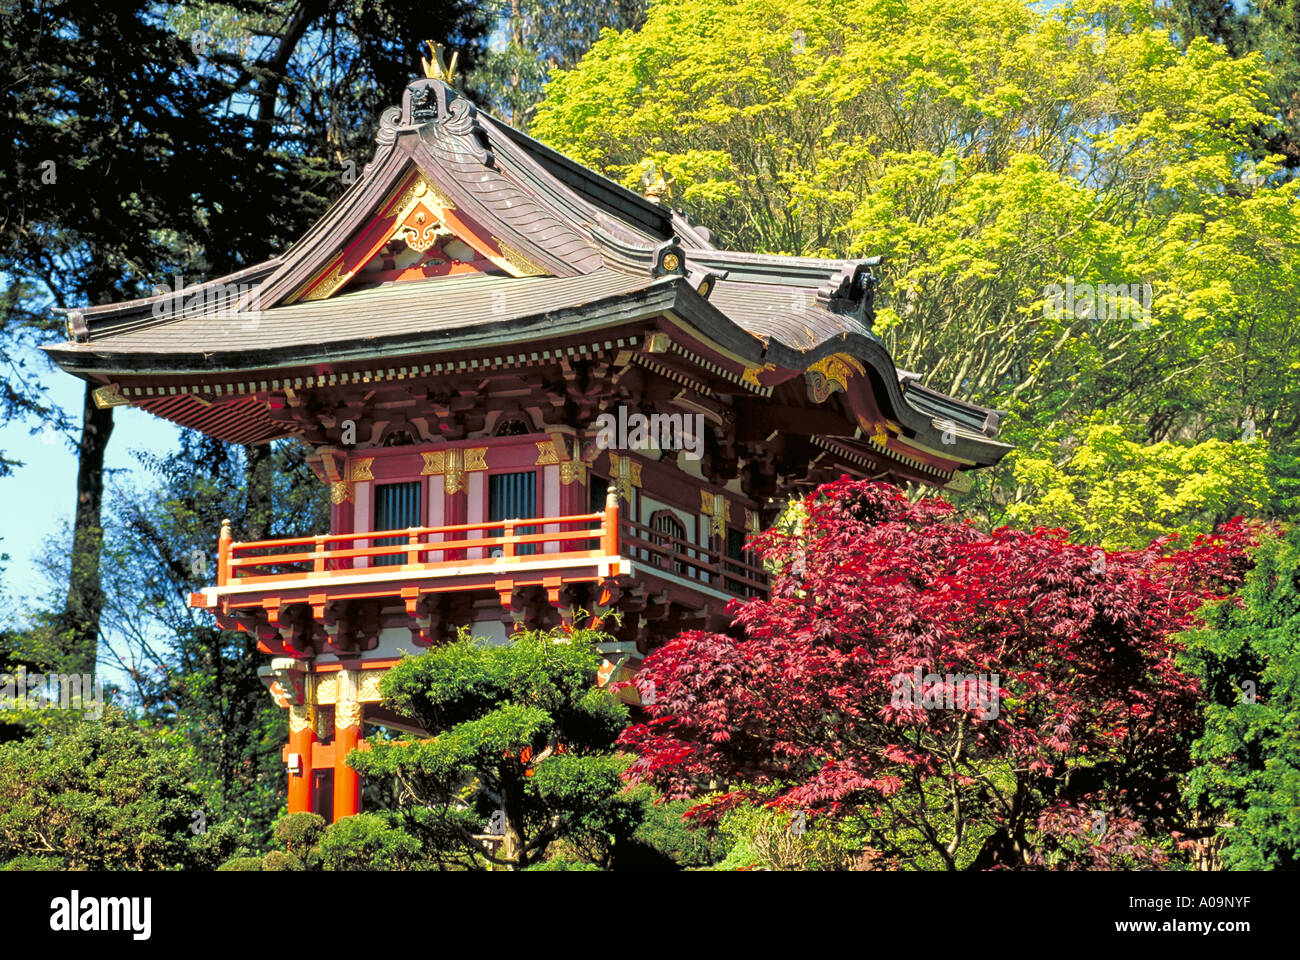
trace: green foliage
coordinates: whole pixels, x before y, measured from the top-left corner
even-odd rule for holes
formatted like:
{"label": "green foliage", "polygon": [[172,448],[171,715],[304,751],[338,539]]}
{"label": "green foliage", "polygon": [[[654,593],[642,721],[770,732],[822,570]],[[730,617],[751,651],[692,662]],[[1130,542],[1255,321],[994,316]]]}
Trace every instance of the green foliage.
{"label": "green foliage", "polygon": [[656,795],[652,788],[641,784],[632,791],[632,796],[641,802],[640,821],[627,844],[616,850],[612,866],[616,869],[645,869],[656,865],[684,869],[708,867],[724,860],[731,844],[720,832],[703,828],[695,829],[683,820],[683,814],[692,805],[686,801],[654,802]]}
{"label": "green foliage", "polygon": [[303,861],[292,854],[282,851],[271,851],[262,858],[262,871],[301,871],[305,869]]}
{"label": "green foliage", "polygon": [[300,812],[287,815],[278,820],[273,829],[274,837],[289,853],[303,856],[318,843],[327,826],[325,819],[317,813]]}
{"label": "green foliage", "polygon": [[1220,0],[1176,0],[1157,8],[1165,18],[1171,31],[1184,44],[1200,36],[1223,45],[1235,56],[1258,51],[1270,65],[1271,77],[1266,87],[1274,108],[1275,121],[1259,130],[1260,148],[1263,152],[1281,154],[1290,168],[1300,167],[1300,68],[1293,53],[1300,42],[1300,4],[1295,0],[1248,0],[1226,4]]}
{"label": "green foliage", "polygon": [[139,726],[111,707],[100,721],[84,720],[67,729],[0,745],[0,862],[33,857],[53,857],[65,869],[168,869],[202,865],[196,813],[203,813],[208,785],[199,777],[191,750],[177,736],[157,729]]}
{"label": "green foliage", "polygon": [[[630,834],[636,828],[636,805],[621,796],[624,761],[611,748],[627,719],[626,707],[607,691],[595,686],[600,659],[594,645],[602,636],[585,630],[517,633],[507,645],[491,645],[462,634],[461,640],[406,659],[390,670],[383,682],[385,704],[417,720],[433,739],[373,745],[369,752],[352,752],[347,761],[367,777],[398,778],[420,804],[405,816],[408,828],[422,839],[427,856],[440,865],[479,868],[490,863],[522,868],[545,858],[549,846],[561,840],[592,862],[606,864],[618,837]],[[494,820],[501,838],[498,851],[488,853],[484,841]]]}
{"label": "green foliage", "polygon": [[[1300,428],[1300,235],[1300,181],[1286,181],[1259,144],[1272,119],[1267,89],[1282,60],[1240,57],[1199,37],[1186,44],[1169,35],[1146,2],[1093,0],[1047,6],[1012,0],[804,0],[776,9],[760,0],[653,5],[642,30],[604,35],[577,67],[553,79],[532,130],[540,139],[634,188],[649,159],[675,179],[673,203],[714,231],[722,248],[814,255],[885,257],[875,330],[901,369],[917,371],[937,389],[1009,412],[1001,437],[1035,461],[1059,463],[1055,447],[1101,410],[1135,442],[1169,441],[1190,446],[1193,467],[1207,456],[1218,472],[1207,489],[1161,493],[1176,504],[1154,527],[1192,529],[1222,501],[1234,473],[1213,441],[1235,441],[1248,423],[1271,452],[1263,467],[1267,484],[1246,490],[1245,504],[1282,485]],[[1100,504],[1073,476],[1017,481],[1011,462],[980,477],[962,507],[1000,521],[1010,503],[1046,518],[1078,515],[1097,525],[1128,521],[1129,506]],[[1176,459],[1168,449],[1144,458],[1158,474]],[[1062,309],[1052,300],[1052,285],[1081,293]],[[1097,294],[1106,285],[1132,285],[1129,300]]]}
{"label": "green foliage", "polygon": [[601,34],[607,30],[619,31],[637,27],[643,22],[648,0],[512,0],[496,27],[503,42],[492,44],[466,80],[469,88],[485,97],[494,113],[519,130],[527,130],[544,86],[554,71],[573,67]]}
{"label": "green foliage", "polygon": [[246,856],[232,859],[218,867],[218,872],[254,872],[263,870],[263,858]]}
{"label": "green foliage", "polygon": [[332,824],[324,832],[318,845],[318,855],[323,869],[334,871],[400,870],[415,869],[421,862],[421,844],[418,840],[387,816],[371,813],[364,813],[344,818]]}
{"label": "green foliage", "polygon": [[1188,800],[1204,812],[1205,819],[1218,823],[1225,842],[1221,859],[1230,870],[1295,869],[1300,865],[1300,526],[1293,526],[1283,537],[1266,539],[1255,555],[1255,565],[1239,594],[1240,602],[1223,601],[1203,610],[1204,628],[1187,633],[1187,661],[1203,681],[1207,699],[1204,732],[1192,751],[1199,764],[1193,771],[1186,791]]}
{"label": "green foliage", "polygon": [[808,821],[799,829],[788,812],[750,805],[744,805],[724,816],[720,830],[731,845],[730,852],[716,869],[723,870],[849,870],[860,861],[861,855],[846,826],[822,821]]}
{"label": "green foliage", "polygon": [[1175,533],[1187,537],[1210,533],[1217,525],[1237,515],[1258,516],[1266,513],[1271,497],[1267,467],[1268,443],[1253,437],[1249,442],[1210,440],[1195,444],[1166,441],[1146,445],[1131,439],[1120,426],[1097,421],[1083,428],[1070,444],[1049,457],[1048,450],[1013,452],[1013,474],[1021,490],[1007,509],[1007,521],[1024,529],[1040,526],[1067,528],[1076,542],[1097,543],[1107,549],[1136,549],[1159,537]]}
{"label": "green foliage", "polygon": [[64,865],[60,858],[46,856],[22,855],[0,865],[0,871],[19,872],[38,871],[51,872],[64,871]]}
{"label": "green foliage", "polygon": [[600,867],[590,863],[556,857],[551,859],[545,860],[525,868],[528,871],[600,871]]}

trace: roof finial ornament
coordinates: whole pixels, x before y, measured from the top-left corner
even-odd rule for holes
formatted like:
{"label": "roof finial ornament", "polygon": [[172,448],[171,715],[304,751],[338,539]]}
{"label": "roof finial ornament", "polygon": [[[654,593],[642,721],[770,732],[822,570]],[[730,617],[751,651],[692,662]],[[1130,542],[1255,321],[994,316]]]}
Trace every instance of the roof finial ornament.
{"label": "roof finial ornament", "polygon": [[451,86],[456,78],[456,71],[459,53],[453,51],[449,67],[445,62],[443,56],[443,46],[427,39],[425,42],[432,56],[432,60],[421,57],[421,61],[426,78],[440,80]]}
{"label": "roof finial ornament", "polygon": [[671,177],[666,179],[653,159],[649,159],[643,166],[641,181],[644,198],[658,204],[667,206],[667,199],[671,197],[671,186],[675,179]]}

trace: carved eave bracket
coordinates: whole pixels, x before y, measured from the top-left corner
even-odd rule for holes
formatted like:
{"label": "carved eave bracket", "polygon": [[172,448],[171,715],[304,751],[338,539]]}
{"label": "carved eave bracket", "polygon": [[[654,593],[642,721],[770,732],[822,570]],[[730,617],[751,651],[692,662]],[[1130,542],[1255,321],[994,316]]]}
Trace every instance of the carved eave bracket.
{"label": "carved eave bracket", "polygon": [[92,398],[97,408],[102,409],[120,406],[129,405],[130,401],[122,394],[120,384],[110,383],[95,389],[92,393]]}

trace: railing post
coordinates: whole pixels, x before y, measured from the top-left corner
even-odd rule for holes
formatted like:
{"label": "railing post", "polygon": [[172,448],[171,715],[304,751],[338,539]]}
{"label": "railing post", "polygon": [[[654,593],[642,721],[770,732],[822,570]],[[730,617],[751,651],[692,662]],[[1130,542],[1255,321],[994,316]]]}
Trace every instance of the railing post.
{"label": "railing post", "polygon": [[231,555],[232,533],[230,519],[223,519],[221,525],[219,536],[218,554],[217,586],[226,586],[229,576],[229,566]]}
{"label": "railing post", "polygon": [[607,493],[602,530],[602,551],[605,556],[616,556],[619,552],[619,515],[618,492],[616,486],[611,485]]}
{"label": "railing post", "polygon": [[316,536],[314,543],[314,551],[316,555],[313,564],[313,570],[316,572],[324,572],[326,568],[326,561],[324,553],[324,536]]}
{"label": "railing post", "polygon": [[415,528],[408,528],[408,540],[407,563],[411,565],[417,565],[419,562],[419,536]]}
{"label": "railing post", "polygon": [[506,558],[512,558],[516,556],[515,530],[515,520],[504,521],[503,532],[504,542],[502,555]]}

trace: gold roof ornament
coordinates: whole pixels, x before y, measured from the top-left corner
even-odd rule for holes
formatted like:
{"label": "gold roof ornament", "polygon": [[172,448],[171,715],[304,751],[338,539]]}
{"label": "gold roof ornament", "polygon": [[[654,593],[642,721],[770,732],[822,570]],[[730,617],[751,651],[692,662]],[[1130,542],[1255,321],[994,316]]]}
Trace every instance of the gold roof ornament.
{"label": "gold roof ornament", "polygon": [[443,55],[443,46],[427,39],[425,42],[432,56],[432,60],[422,57],[421,60],[424,72],[426,78],[441,80],[450,85],[455,81],[459,52],[452,52],[450,67],[445,63]]}
{"label": "gold roof ornament", "polygon": [[657,203],[666,204],[667,199],[671,197],[671,186],[675,179],[671,177],[666,179],[652,158],[644,167],[641,178],[644,198]]}

